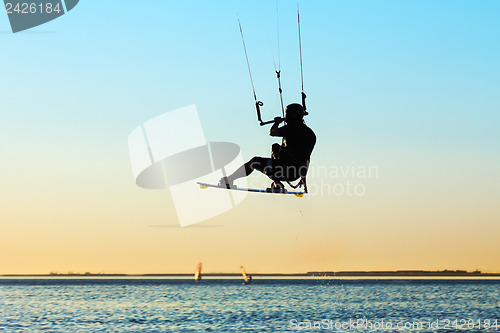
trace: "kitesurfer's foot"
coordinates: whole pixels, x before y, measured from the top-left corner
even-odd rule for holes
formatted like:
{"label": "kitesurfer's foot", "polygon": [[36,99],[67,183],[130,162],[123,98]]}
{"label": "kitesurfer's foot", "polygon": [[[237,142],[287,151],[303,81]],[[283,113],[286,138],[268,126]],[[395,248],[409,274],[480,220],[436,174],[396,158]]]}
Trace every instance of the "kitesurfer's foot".
{"label": "kitesurfer's foot", "polygon": [[282,193],[286,192],[286,190],[283,184],[279,181],[274,181],[271,185],[270,190],[275,193]]}
{"label": "kitesurfer's foot", "polygon": [[236,187],[233,183],[228,177],[222,177],[219,181],[218,186],[220,187],[224,187],[228,189],[236,188]]}

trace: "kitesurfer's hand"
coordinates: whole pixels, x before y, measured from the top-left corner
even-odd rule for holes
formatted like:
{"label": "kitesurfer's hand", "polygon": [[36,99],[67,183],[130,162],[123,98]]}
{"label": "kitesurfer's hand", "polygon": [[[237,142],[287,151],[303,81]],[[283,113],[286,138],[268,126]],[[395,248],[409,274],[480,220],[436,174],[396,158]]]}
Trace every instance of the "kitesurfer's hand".
{"label": "kitesurfer's hand", "polygon": [[284,121],[284,119],[280,117],[275,117],[274,119],[274,123],[271,128],[270,131],[270,135],[273,136],[280,136],[279,133],[279,124]]}

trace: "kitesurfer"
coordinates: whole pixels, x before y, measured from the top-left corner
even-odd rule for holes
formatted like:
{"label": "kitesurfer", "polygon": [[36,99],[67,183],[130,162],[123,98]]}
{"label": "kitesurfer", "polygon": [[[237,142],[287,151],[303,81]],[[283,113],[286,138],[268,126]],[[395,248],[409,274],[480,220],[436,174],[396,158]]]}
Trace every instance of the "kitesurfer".
{"label": "kitesurfer", "polygon": [[[282,190],[284,187],[281,181],[294,181],[300,178],[300,182],[297,186],[303,186],[307,194],[306,176],[311,154],[314,148],[316,141],[316,137],[314,133],[304,122],[303,118],[305,114],[304,107],[300,104],[295,103],[287,106],[284,119],[280,117],[275,117],[273,125],[270,130],[270,135],[274,137],[283,137],[283,145],[273,144],[271,151],[271,158],[260,157],[256,156],[242,166],[229,176],[221,178],[218,185],[230,188],[234,187],[233,183],[236,179],[249,176],[255,169],[263,173],[273,180],[272,189]],[[286,124],[283,126],[278,126],[284,121]]]}

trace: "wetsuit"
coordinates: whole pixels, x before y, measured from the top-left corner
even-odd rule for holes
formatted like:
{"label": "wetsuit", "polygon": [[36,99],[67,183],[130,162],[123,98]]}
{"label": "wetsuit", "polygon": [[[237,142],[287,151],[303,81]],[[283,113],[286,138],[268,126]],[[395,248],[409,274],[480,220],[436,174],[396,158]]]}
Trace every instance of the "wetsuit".
{"label": "wetsuit", "polygon": [[254,169],[259,170],[274,180],[283,181],[293,181],[301,177],[305,177],[312,152],[316,142],[316,137],[313,131],[302,121],[297,123],[290,123],[284,126],[271,130],[271,136],[283,137],[283,145],[274,144],[272,148],[272,158],[256,157],[252,158],[246,165],[246,175],[250,174]]}

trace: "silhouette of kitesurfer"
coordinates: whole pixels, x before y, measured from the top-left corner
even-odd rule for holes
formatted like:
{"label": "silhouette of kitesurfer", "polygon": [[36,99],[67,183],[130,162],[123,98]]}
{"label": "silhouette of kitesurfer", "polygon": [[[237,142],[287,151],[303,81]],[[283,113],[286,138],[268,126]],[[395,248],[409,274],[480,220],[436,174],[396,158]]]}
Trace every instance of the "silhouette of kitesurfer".
{"label": "silhouette of kitesurfer", "polygon": [[[276,143],[271,147],[271,158],[260,157],[256,156],[242,166],[229,176],[221,178],[219,182],[219,186],[230,188],[234,187],[233,183],[236,179],[248,176],[255,170],[262,172],[272,180],[271,189],[278,192],[283,190],[284,187],[281,181],[294,181],[300,178],[300,182],[297,186],[303,186],[307,194],[306,176],[310,160],[310,157],[316,142],[316,137],[314,133],[304,122],[303,118],[305,113],[302,105],[294,103],[287,106],[285,113],[285,118],[277,117],[274,119],[274,123],[270,130],[270,135],[276,137],[283,137],[283,142],[282,146]],[[286,124],[283,126],[278,126],[284,121]]]}

